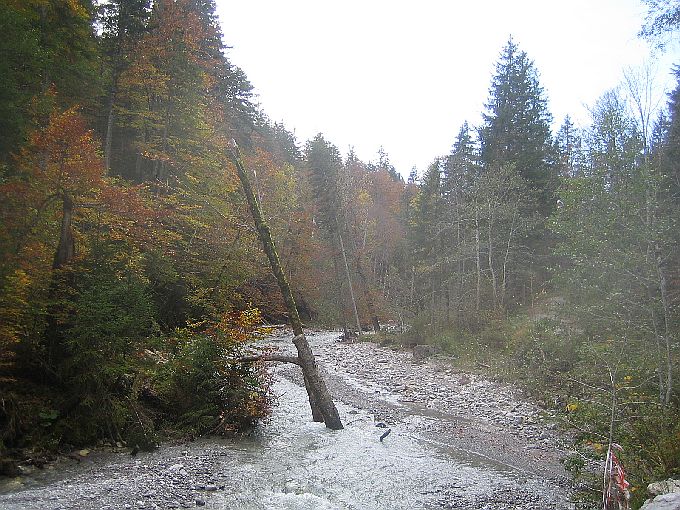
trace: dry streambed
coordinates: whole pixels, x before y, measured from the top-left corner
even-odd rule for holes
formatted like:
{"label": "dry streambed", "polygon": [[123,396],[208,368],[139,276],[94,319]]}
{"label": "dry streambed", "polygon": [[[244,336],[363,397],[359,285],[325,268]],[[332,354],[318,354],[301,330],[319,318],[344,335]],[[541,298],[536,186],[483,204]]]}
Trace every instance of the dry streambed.
{"label": "dry streambed", "polygon": [[[555,483],[564,485],[568,479],[560,461],[568,454],[558,430],[554,414],[535,405],[514,387],[490,381],[480,376],[458,370],[453,359],[439,356],[415,360],[411,352],[389,349],[370,342],[349,344],[341,343],[330,344],[326,333],[311,337],[315,351],[323,367],[333,375],[330,379],[336,395],[342,395],[344,400],[362,407],[375,409],[378,418],[396,422],[417,423],[413,428],[418,432],[432,431],[425,437],[477,454],[518,469],[553,478]],[[344,385],[354,388],[354,393],[343,389]]]}

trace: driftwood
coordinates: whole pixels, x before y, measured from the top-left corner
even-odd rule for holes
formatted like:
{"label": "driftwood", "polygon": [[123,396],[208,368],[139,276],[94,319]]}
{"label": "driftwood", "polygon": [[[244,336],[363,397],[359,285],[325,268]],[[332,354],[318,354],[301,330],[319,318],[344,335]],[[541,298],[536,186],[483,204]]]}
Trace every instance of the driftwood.
{"label": "driftwood", "polygon": [[[294,333],[293,342],[297,349],[298,354],[297,358],[284,356],[272,361],[285,361],[295,363],[301,367],[314,421],[324,422],[327,427],[334,430],[338,430],[343,428],[337,409],[334,404],[326,385],[319,373],[314,356],[305,336],[302,325],[288,281],[282,268],[270,229],[264,218],[259,203],[252,187],[242,160],[239,148],[233,139],[229,151],[230,158],[236,167],[258,234],[283,297],[289,316],[289,321]],[[264,355],[256,358],[263,360],[272,355]]]}

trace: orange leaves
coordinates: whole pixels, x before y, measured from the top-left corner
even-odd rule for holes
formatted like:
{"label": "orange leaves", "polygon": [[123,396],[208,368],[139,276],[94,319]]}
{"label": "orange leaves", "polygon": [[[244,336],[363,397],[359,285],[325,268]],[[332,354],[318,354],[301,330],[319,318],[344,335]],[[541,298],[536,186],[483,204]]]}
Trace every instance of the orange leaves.
{"label": "orange leaves", "polygon": [[44,193],[60,196],[67,194],[74,198],[90,194],[100,188],[103,183],[104,168],[98,145],[75,106],[61,113],[53,113],[46,129],[34,133],[30,141],[29,147],[21,151],[19,164],[29,177],[32,182],[41,187]]}
{"label": "orange leaves", "polygon": [[230,344],[240,344],[260,339],[271,332],[271,328],[265,327],[261,313],[259,308],[251,307],[241,311],[234,311],[223,314],[220,321],[208,329],[207,333],[222,340]]}
{"label": "orange leaves", "polygon": [[201,79],[203,87],[208,88],[215,83],[211,73],[218,65],[217,58],[205,49],[206,41],[218,38],[215,28],[202,22],[196,9],[189,0],[156,0],[150,29],[135,49],[132,64],[123,76],[121,84],[124,88],[128,86],[137,87],[140,92],[148,94],[150,99],[167,100],[174,82],[178,80],[177,74],[187,74],[187,65],[193,66],[202,72]]}
{"label": "orange leaves", "polygon": [[109,183],[101,189],[98,198],[98,211],[102,213],[99,222],[106,227],[107,236],[112,239],[128,241],[138,246],[149,245],[160,246],[174,238],[162,228],[162,218],[170,213],[158,207],[152,207],[145,195],[145,190],[143,186],[126,187]]}

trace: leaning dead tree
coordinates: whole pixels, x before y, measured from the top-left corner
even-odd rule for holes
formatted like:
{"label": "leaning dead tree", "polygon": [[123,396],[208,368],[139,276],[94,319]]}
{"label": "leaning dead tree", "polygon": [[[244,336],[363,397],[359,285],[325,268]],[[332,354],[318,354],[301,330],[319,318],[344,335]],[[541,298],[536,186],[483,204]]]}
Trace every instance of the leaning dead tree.
{"label": "leaning dead tree", "polygon": [[273,273],[283,296],[289,317],[289,321],[294,333],[293,341],[298,353],[297,357],[289,356],[278,356],[274,355],[245,358],[241,361],[282,361],[296,364],[301,367],[314,421],[325,423],[326,427],[335,430],[339,430],[343,428],[337,409],[334,404],[326,385],[318,370],[314,356],[305,336],[291,289],[281,265],[270,229],[263,216],[260,206],[249,179],[237,144],[232,140],[228,153],[237,170],[259,237],[269,261]]}

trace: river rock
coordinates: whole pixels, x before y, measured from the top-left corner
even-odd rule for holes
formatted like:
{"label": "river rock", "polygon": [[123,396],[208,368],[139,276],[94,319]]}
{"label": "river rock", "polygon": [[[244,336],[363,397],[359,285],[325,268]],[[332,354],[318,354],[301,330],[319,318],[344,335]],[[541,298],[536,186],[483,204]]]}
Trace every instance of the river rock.
{"label": "river rock", "polygon": [[168,468],[168,472],[174,475],[176,475],[187,476],[187,472],[184,466],[184,464],[180,463],[176,463],[178,464],[174,464]]}
{"label": "river rock", "polygon": [[680,492],[676,492],[674,493],[664,494],[657,496],[652,500],[647,500],[640,510],[680,510]]}

